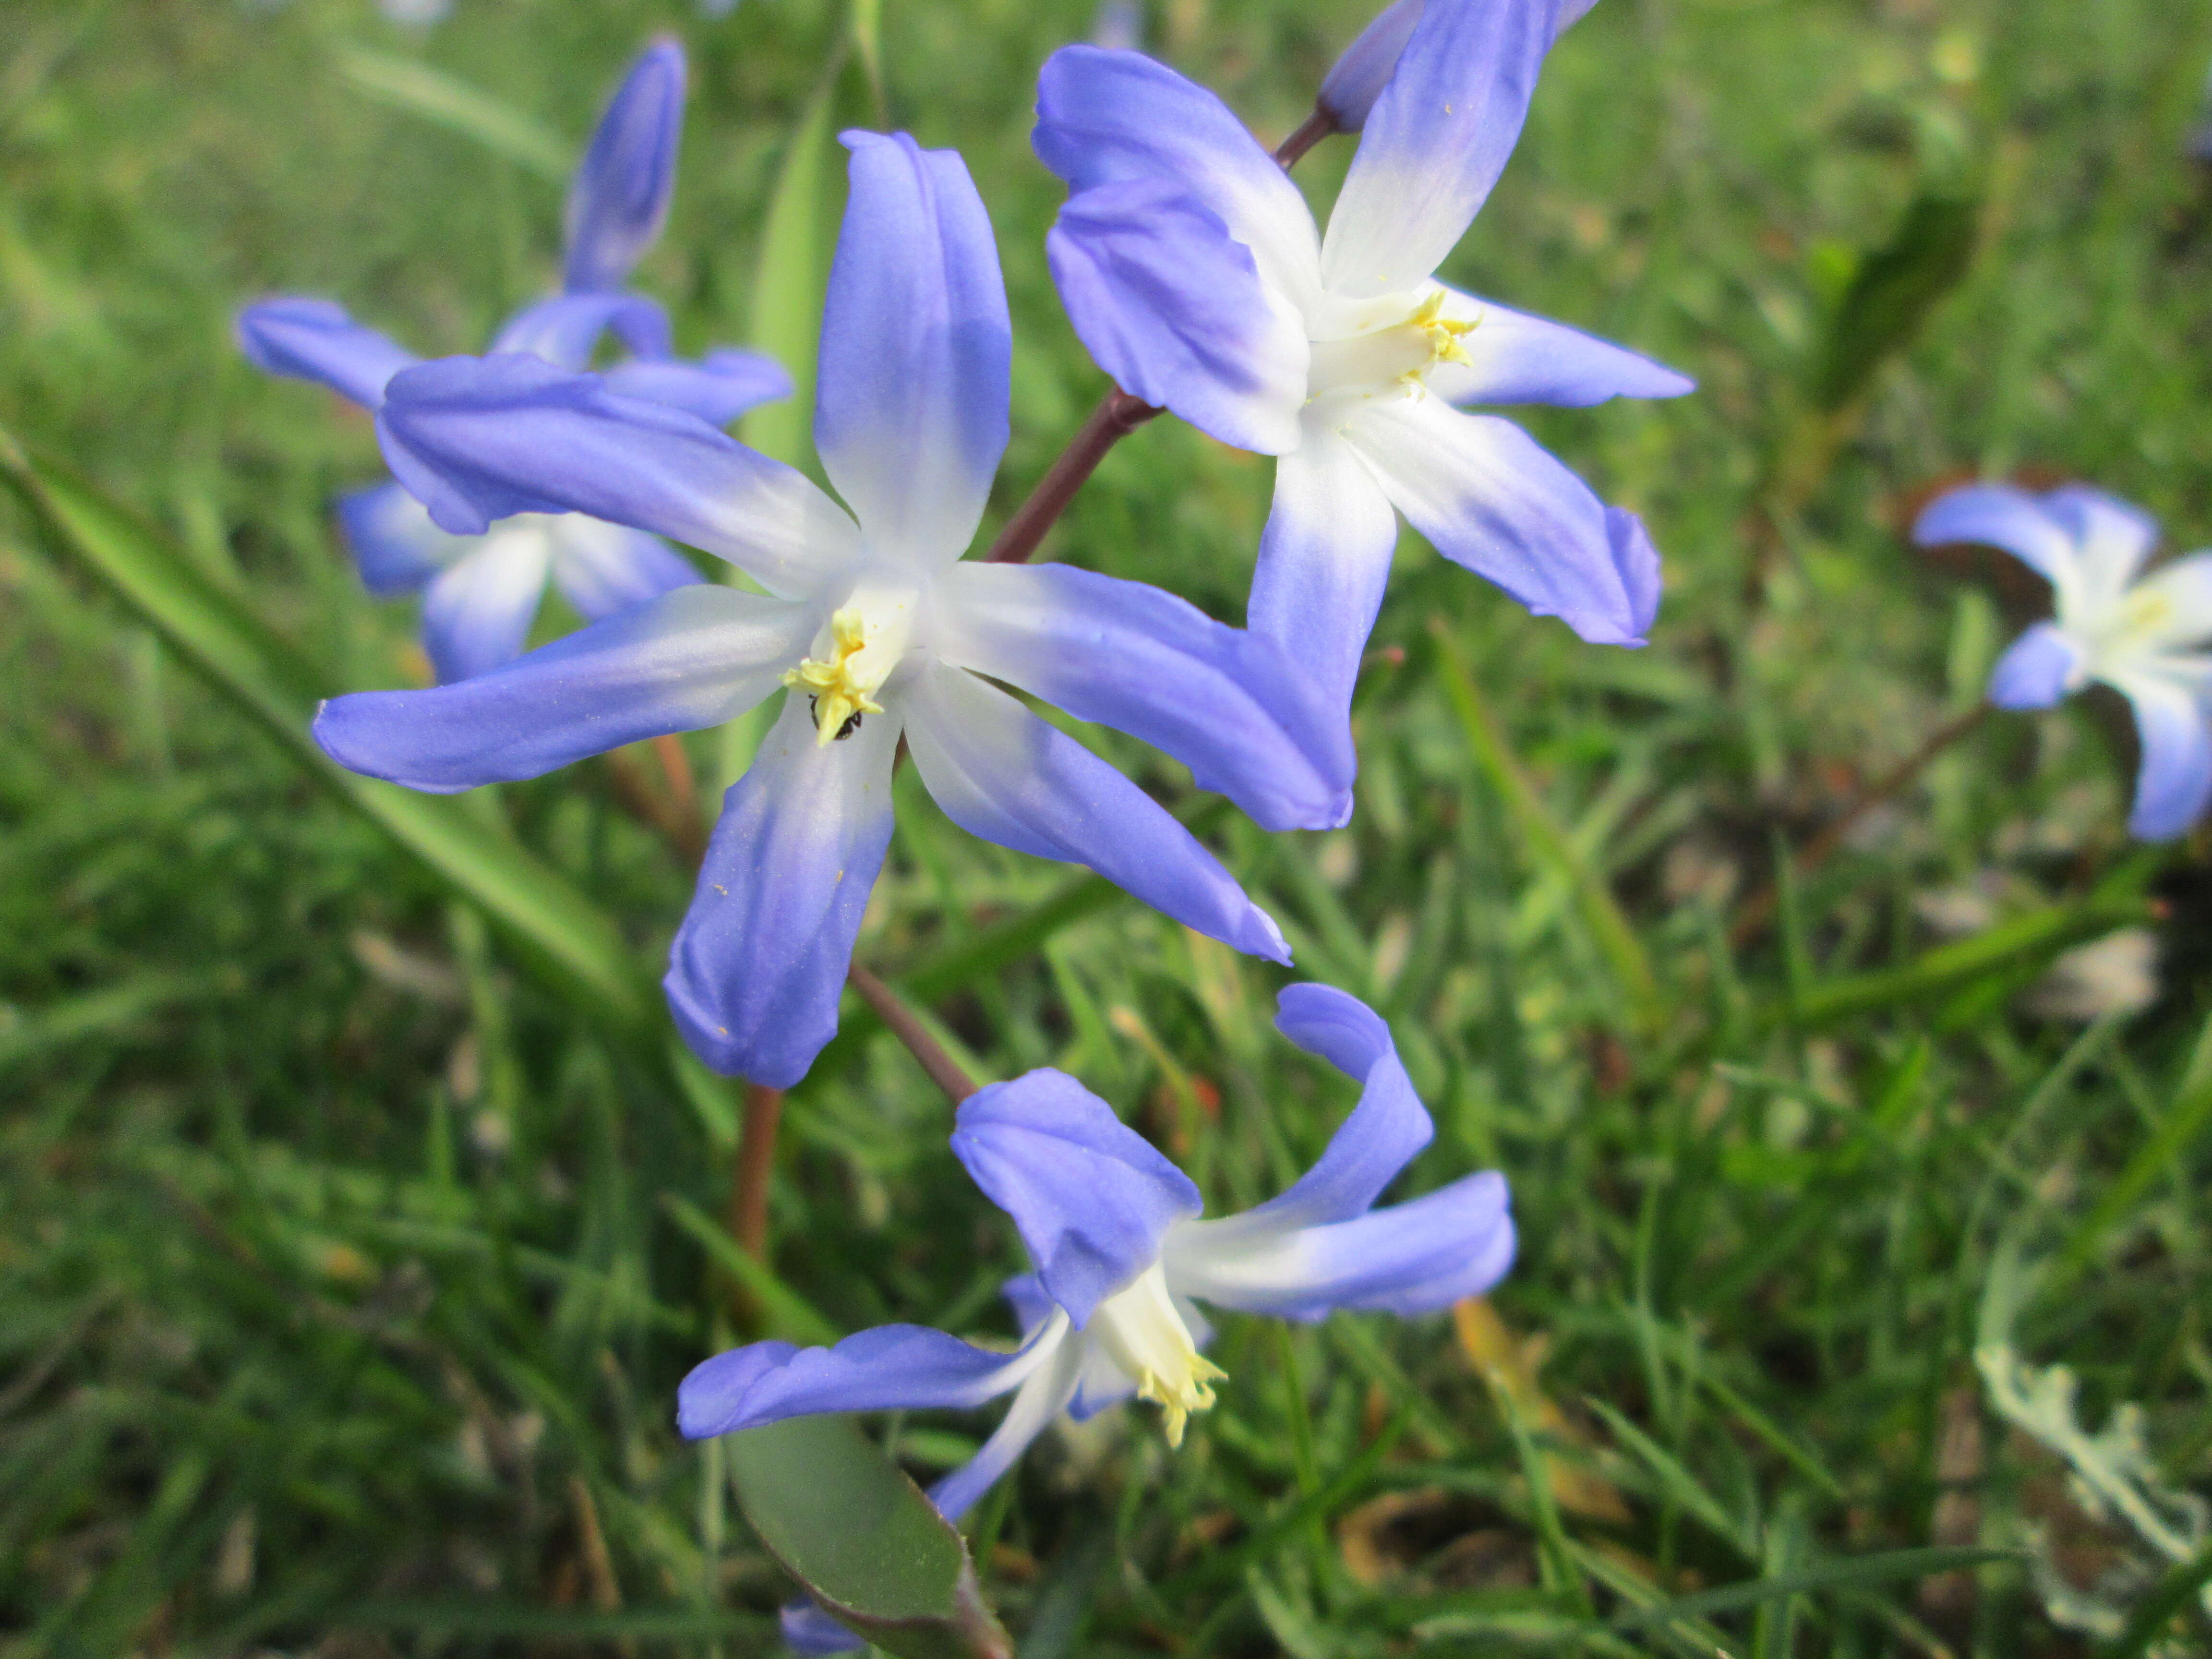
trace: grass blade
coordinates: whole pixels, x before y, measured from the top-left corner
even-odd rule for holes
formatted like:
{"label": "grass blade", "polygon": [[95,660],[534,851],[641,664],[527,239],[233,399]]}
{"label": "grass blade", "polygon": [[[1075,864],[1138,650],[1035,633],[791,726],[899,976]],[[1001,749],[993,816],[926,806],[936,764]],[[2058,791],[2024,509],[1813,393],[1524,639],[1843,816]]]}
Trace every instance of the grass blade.
{"label": "grass blade", "polygon": [[728,1231],[690,1202],[674,1194],[662,1194],[661,1204],[672,1218],[705,1251],[716,1266],[729,1273],[762,1304],[772,1335],[805,1345],[823,1346],[835,1344],[844,1333],[802,1297],[789,1288],[773,1270],[737,1243]]}
{"label": "grass blade", "polygon": [[1612,1622],[1616,1628],[1628,1628],[1730,1611],[1802,1594],[1933,1575],[1999,1561],[2017,1562],[2022,1559],[2019,1552],[1973,1547],[1932,1547],[1905,1549],[1833,1561],[1765,1578],[1718,1587],[1616,1615]]}
{"label": "grass blade", "polygon": [[1657,987],[1647,955],[1607,882],[1577,852],[1567,834],[1553,817],[1491,714],[1449,630],[1438,620],[1431,623],[1444,688],[1477,763],[1503,799],[1531,855],[1566,880],[1594,939],[1628,999],[1638,1025],[1650,1025],[1656,1017]]}
{"label": "grass blade", "polygon": [[490,151],[556,185],[566,185],[576,161],[573,148],[530,116],[483,92],[422,63],[356,47],[343,47],[337,57],[338,73],[350,85],[374,100],[475,140]]}
{"label": "grass blade", "polygon": [[307,728],[318,701],[335,691],[315,666],[237,598],[207,578],[176,548],[85,481],[50,460],[32,458],[0,429],[0,471],[58,548],[83,565],[217,688],[254,717],[322,782],[339,793],[499,924],[549,977],[599,1021],[633,1035],[648,1030],[660,1019],[658,994],[613,922],[562,873],[495,830],[453,798],[422,794],[356,775],[330,763],[313,742]]}
{"label": "grass blade", "polygon": [[832,220],[833,115],[845,54],[842,47],[827,65],[793,128],[769,204],[758,264],[753,281],[749,343],[783,364],[794,382],[792,398],[757,408],[746,416],[742,428],[745,442],[777,459],[800,465],[809,457],[817,340]]}

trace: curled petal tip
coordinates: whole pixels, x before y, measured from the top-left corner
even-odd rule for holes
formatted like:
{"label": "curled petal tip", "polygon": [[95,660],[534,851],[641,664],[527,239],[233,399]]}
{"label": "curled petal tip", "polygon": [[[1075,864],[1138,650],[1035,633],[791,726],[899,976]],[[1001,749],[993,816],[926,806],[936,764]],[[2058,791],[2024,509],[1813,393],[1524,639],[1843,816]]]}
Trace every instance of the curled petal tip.
{"label": "curled petal tip", "polygon": [[1425,0],[1395,0],[1374,18],[1338,59],[1325,76],[1316,105],[1334,120],[1340,131],[1356,134],[1361,131],[1377,98],[1387,86],[1400,58],[1425,8]]}
{"label": "curled petal tip", "polygon": [[685,90],[685,58],[677,38],[665,34],[655,37],[636,61],[605,111],[578,171],[567,209],[568,257],[563,284],[573,294],[617,289],[661,233],[672,197]]}

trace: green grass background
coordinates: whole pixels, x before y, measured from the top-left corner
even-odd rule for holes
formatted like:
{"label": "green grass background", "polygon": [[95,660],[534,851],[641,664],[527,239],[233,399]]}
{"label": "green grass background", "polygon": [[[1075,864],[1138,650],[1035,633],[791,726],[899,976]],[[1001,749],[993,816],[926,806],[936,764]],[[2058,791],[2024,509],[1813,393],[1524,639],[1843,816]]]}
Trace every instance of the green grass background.
{"label": "green grass background", "polygon": [[[1661,356],[1703,383],[1680,403],[1528,414],[1535,432],[1654,529],[1669,591],[1649,651],[1585,647],[1407,538],[1359,706],[1360,811],[1341,833],[1269,837],[1223,817],[1207,832],[1321,977],[1381,1007],[1439,1125],[1407,1193],[1494,1166],[1512,1178],[1523,1252],[1494,1301],[1547,1401],[1522,1440],[1443,1321],[1222,1322],[1223,1399],[1172,1456],[1139,1407],[1044,1443],[969,1526],[990,1594],[1033,1659],[1079,1653],[2077,1654],[2012,1565],[1935,1582],[1891,1552],[2011,1539],[2055,1481],[1976,1401],[1975,1310],[1999,1246],[2053,1266],[2015,1333],[2023,1352],[2079,1371],[2089,1419],[2132,1400],[2171,1478],[2203,1482],[2212,1446],[2204,1196],[2209,888],[2201,841],[2137,860],[2124,841],[2128,739],[2094,705],[1984,726],[1787,896],[1778,930],[1732,946],[1730,909],[1855,793],[1966,706],[2036,595],[1990,566],[1930,562],[1897,533],[1917,490],[1966,469],[2088,477],[2156,510],[2181,548],[2212,539],[2212,182],[2185,155],[2212,36],[2205,0],[1608,0],[1556,51],[1519,153],[1447,277]],[[747,1319],[684,1219],[723,1211],[731,1095],[685,1088],[311,776],[10,507],[0,507],[0,1626],[8,1655],[770,1650],[780,1581],[671,1417],[676,1380]],[[346,686],[408,683],[413,615],[362,594],[331,534],[329,497],[380,472],[368,423],[316,390],[257,376],[229,343],[234,307],[261,292],[324,292],[428,354],[474,349],[555,276],[562,186],[498,143],[364,91],[348,52],[424,61],[568,147],[650,30],[685,36],[694,88],[674,217],[638,282],[672,307],[686,349],[774,332],[755,302],[769,193],[847,18],[822,0],[747,0],[726,21],[609,0],[469,0],[425,37],[354,3],[0,4],[0,423],[90,474]],[[983,1077],[1060,1065],[1188,1161],[1218,1212],[1274,1192],[1322,1146],[1352,1093],[1267,1029],[1279,975],[1117,901],[998,949],[1076,874],[974,842],[935,814],[908,770],[861,958],[912,987]],[[773,1194],[775,1274],[839,1330],[894,1318],[1000,1333],[1018,1245],[949,1155],[947,1109],[901,1049],[848,1008],[849,1031],[793,1097]],[[1056,308],[1042,246],[1060,192],[1026,145],[1036,66],[1091,21],[1071,0],[882,0],[881,95],[890,121],[967,156],[998,226],[1017,325],[1013,436],[994,520],[1018,501],[1103,388]],[[1048,556],[1164,584],[1237,620],[1270,472],[1167,420],[1121,447],[1048,545]],[[1826,466],[1807,394],[1850,273],[1925,194],[1976,204],[1978,258],[1905,350],[1844,343],[1875,376]],[[689,882],[597,763],[481,798],[481,811],[583,884],[655,965]],[[1367,11],[1359,0],[1157,0],[1150,43],[1278,138]],[[2157,931],[2159,1000],[2084,1026],[2022,996],[2057,949],[2133,915]],[[1565,854],[1478,758],[1457,659]],[[1972,886],[1995,945],[1949,957],[1915,900]],[[888,1425],[918,1474],[963,1456],[988,1418]],[[1135,744],[1086,734],[1178,805],[1188,780]],[[1638,1605],[1761,1583],[1735,1606],[1636,1626]],[[1298,172],[1324,208],[1350,151],[1340,140]],[[1778,532],[1764,593],[1745,592],[1760,503]],[[833,83],[840,119],[878,120],[857,66]],[[713,782],[746,738],[705,733],[689,751]],[[1554,1503],[1596,1480],[1618,1494],[1610,1516]]]}

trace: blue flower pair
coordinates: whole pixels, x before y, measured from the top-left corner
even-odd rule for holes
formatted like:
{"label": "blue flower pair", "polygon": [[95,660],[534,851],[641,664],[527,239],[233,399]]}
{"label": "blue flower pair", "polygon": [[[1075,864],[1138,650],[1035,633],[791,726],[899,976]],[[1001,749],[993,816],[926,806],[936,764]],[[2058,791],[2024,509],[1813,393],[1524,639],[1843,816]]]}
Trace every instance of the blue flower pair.
{"label": "blue flower pair", "polygon": [[[432,791],[526,777],[643,737],[717,725],[786,689],[783,713],[726,804],[665,981],[678,1024],[710,1065],[771,1085],[796,1082],[830,1035],[854,938],[890,835],[890,769],[902,739],[930,795],[964,829],[1003,846],[1087,866],[1173,918],[1244,951],[1288,960],[1280,933],[1214,858],[1146,794],[999,689],[1005,684],[1153,744],[1269,830],[1339,826],[1351,812],[1350,690],[1403,510],[1443,550],[1597,639],[1634,642],[1657,600],[1657,560],[1633,516],[1611,508],[1511,425],[1454,404],[1675,394],[1689,382],[1621,349],[1441,287],[1428,274],[1457,240],[1513,148],[1542,58],[1567,16],[1559,0],[1441,0],[1385,14],[1331,77],[1334,116],[1364,137],[1325,245],[1285,174],[1213,97],[1137,53],[1071,47],[1045,67],[1036,148],[1074,186],[1049,252],[1077,327],[1116,380],[1226,440],[1279,455],[1277,501],[1261,551],[1248,629],[1227,628],[1159,590],[1076,569],[964,563],[1006,441],[1011,334],[990,222],[959,158],[897,136],[848,133],[852,188],[822,328],[815,447],[842,501],[721,434],[708,394],[735,377],[658,356],[637,333],[647,303],[612,289],[659,223],[674,140],[642,112],[673,110],[650,54],[603,124],[572,215],[569,293],[523,314],[487,356],[417,365],[331,307],[288,301],[248,313],[244,332],[262,362],[326,380],[374,407],[387,461],[436,534],[483,539],[432,586],[434,650],[441,588],[511,535],[630,535],[636,601],[562,641],[485,670],[498,651],[437,651],[457,665],[440,690],[337,698],[316,725],[324,747],[353,769]],[[764,591],[689,584],[652,593],[655,536],[720,555]],[[605,325],[641,356],[601,374],[583,368]],[[503,593],[524,586],[522,557],[505,555]]]}

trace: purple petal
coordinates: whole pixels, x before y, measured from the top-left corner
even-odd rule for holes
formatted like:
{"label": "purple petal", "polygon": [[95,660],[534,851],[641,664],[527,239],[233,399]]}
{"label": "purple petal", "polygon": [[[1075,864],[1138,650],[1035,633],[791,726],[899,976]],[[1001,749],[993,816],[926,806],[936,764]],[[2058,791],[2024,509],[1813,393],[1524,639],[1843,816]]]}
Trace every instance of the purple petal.
{"label": "purple petal", "polygon": [[1038,1279],[1079,1329],[1099,1303],[1127,1286],[1158,1259],[1160,1240],[1170,1225],[1203,1209],[1198,1189],[1176,1167],[1118,1119],[1108,1104],[1063,1073],[1044,1067],[1010,1082],[988,1085],[959,1106],[951,1147],[982,1191],[1013,1219],[1035,1265]]}
{"label": "purple petal", "polygon": [[2083,485],[2069,485],[2053,490],[2042,498],[2045,512],[2069,532],[2075,544],[2081,599],[2095,610],[2117,603],[2156,545],[2159,533],[2156,521],[2148,514],[2107,493]]}
{"label": "purple petal", "polygon": [[1322,252],[1323,280],[1331,294],[1371,297],[1412,288],[1431,275],[1460,239],[1488,195],[1518,141],[1541,66],[1559,26],[1559,0],[1430,0],[1364,124],[1360,144],[1332,215]]}
{"label": "purple petal", "polygon": [[645,357],[667,357],[672,347],[666,314],[656,302],[637,295],[585,293],[554,295],[525,308],[502,326],[491,348],[491,355],[529,354],[570,372],[588,368],[603,334],[611,329],[631,351]]}
{"label": "purple petal", "polygon": [[423,642],[441,685],[472,678],[514,660],[522,652],[544,594],[550,562],[545,531],[537,523],[500,525],[430,581],[423,593]]}
{"label": "purple petal", "polygon": [[1277,1198],[1217,1224],[1224,1234],[1303,1227],[1342,1221],[1364,1213],[1411,1159],[1431,1140],[1434,1127],[1398,1056],[1386,1024],[1366,1006],[1344,992],[1316,983],[1288,986],[1279,995],[1277,1029],[1298,1047],[1321,1056],[1363,1085],[1361,1097],[1312,1169]]}
{"label": "purple petal", "polygon": [[681,588],[650,605],[586,628],[489,673],[437,690],[353,694],[324,704],[313,733],[331,757],[354,771],[433,793],[453,793],[489,782],[527,778],[642,738],[720,724],[773,691],[781,671],[802,656],[817,622],[805,608],[703,583]]}
{"label": "purple petal", "polygon": [[773,359],[761,354],[726,348],[713,351],[697,364],[672,358],[630,360],[608,368],[603,377],[610,392],[682,409],[717,427],[725,426],[754,407],[792,396],[794,386],[787,372]]}
{"label": "purple petal", "polygon": [[1334,712],[1348,738],[1348,714],[1364,649],[1382,600],[1399,534],[1391,501],[1370,469],[1338,433],[1310,425],[1302,447],[1278,459],[1273,505],[1261,539],[1247,612],[1250,629],[1274,641],[1308,676],[1323,705]]}
{"label": "purple petal", "polygon": [[749,770],[728,793],[689,910],[676,938],[665,983],[678,1025],[695,1051],[717,1071],[781,1088],[798,1083],[836,1029],[838,1004],[860,921],[892,832],[891,773],[901,726],[896,714],[867,715],[847,738],[819,746],[806,697],[793,695]]}
{"label": "purple petal", "polygon": [[658,537],[571,513],[546,521],[553,581],[572,606],[588,621],[599,621],[638,607],[681,586],[703,580],[691,563]]}
{"label": "purple petal", "polygon": [[1214,622],[1187,602],[1155,588],[1063,565],[1022,566],[963,563],[939,579],[945,633],[937,648],[942,659],[1019,687],[1070,714],[1134,735],[1191,767],[1197,787],[1226,793],[1264,828],[1273,830],[1336,828],[1349,817],[1353,755],[1341,720],[1318,699],[1307,677],[1273,641]]}
{"label": "purple petal", "polygon": [[291,296],[264,301],[246,307],[236,319],[236,339],[244,356],[264,372],[323,384],[362,407],[374,410],[380,404],[388,380],[418,359],[384,335],[353,321],[342,307],[326,300]]}
{"label": "purple petal", "polygon": [[1987,694],[1990,702],[1999,708],[2015,711],[2051,707],[2077,687],[2084,654],[2076,641],[2052,623],[2045,622],[2032,627],[2009,647],[1993,670]]}
{"label": "purple petal", "polygon": [[1425,0],[1395,0],[1377,15],[1340,57],[1322,81],[1316,106],[1329,115],[1338,130],[1349,134],[1360,132],[1376,99],[1381,95],[1425,10]]}
{"label": "purple petal", "polygon": [[1366,404],[1346,426],[1346,434],[1379,478],[1392,501],[1443,556],[1498,584],[1537,615],[1558,615],[1586,641],[1639,646],[1653,617],[1657,594],[1656,558],[1632,515],[1613,516],[1583,482],[1513,424],[1496,417],[1468,415],[1428,398]]}
{"label": "purple petal", "polygon": [[1466,295],[1455,295],[1454,315],[1479,318],[1476,326],[1457,343],[1472,362],[1440,363],[1428,373],[1429,391],[1455,404],[1540,404],[1571,407],[1589,407],[1618,397],[1667,399],[1694,392],[1695,381],[1647,357],[1565,325]]}
{"label": "purple petal", "polygon": [[657,37],[637,59],[601,117],[574,181],[565,215],[568,251],[563,284],[573,293],[586,293],[619,288],[662,232],[672,196],[683,118],[685,71],[683,47],[672,35]]}
{"label": "purple petal", "polygon": [[972,539],[1007,441],[1012,332],[989,217],[957,152],[922,150],[908,136],[847,132],[851,191],[830,276],[822,334],[814,439],[825,471],[875,546],[932,562],[956,558]]}
{"label": "purple petal", "polygon": [[336,507],[341,529],[366,588],[380,597],[393,597],[419,589],[470,547],[472,539],[451,535],[434,526],[424,507],[395,482],[351,491],[339,498]]}
{"label": "purple petal", "polygon": [[1248,953],[1287,962],[1289,953],[1273,921],[1251,902],[1218,860],[1152,798],[1109,766],[1030,713],[1012,697],[959,669],[933,666],[918,677],[908,697],[908,738],[925,787],[947,815],[974,835],[1021,852],[1085,865],[1172,919]]}
{"label": "purple petal", "polygon": [[1074,45],[1054,52],[1040,72],[1035,148],[1044,165],[1077,192],[1133,179],[1164,180],[1189,191],[1224,223],[1231,235],[1252,250],[1262,279],[1302,308],[1320,298],[1319,249],[1311,214],[1294,184],[1217,96],[1143,54]]}
{"label": "purple petal", "polygon": [[[1325,79],[1316,105],[1333,118],[1339,131],[1359,133],[1374,104],[1389,82],[1402,53],[1423,14],[1425,0],[1396,0],[1379,14],[1338,59]],[[1559,33],[1589,10],[1595,0],[1563,0],[1556,27]]]}
{"label": "purple petal", "polygon": [[1179,1292],[1221,1306],[1307,1321],[1317,1320],[1339,1309],[1388,1311],[1406,1315],[1431,1311],[1487,1289],[1504,1275],[1513,1258],[1514,1237],[1506,1182],[1495,1171],[1473,1175],[1420,1199],[1331,1224],[1261,1234],[1231,1234],[1232,1222],[1186,1224],[1169,1239],[1168,1281]]}
{"label": "purple petal", "polygon": [[2072,583],[2077,562],[2073,537],[2033,495],[2006,484],[1973,484],[1955,489],[1936,498],[1923,509],[1913,526],[1913,539],[1923,547],[1967,543],[1996,546],[2014,555],[2057,586]]}
{"label": "purple petal", "polygon": [[1226,444],[1258,453],[1278,453],[1297,447],[1310,356],[1303,319],[1289,301],[1261,280],[1250,248],[1232,238],[1218,216],[1180,185],[1168,179],[1142,179],[1097,185],[1071,197],[1047,239],[1053,277],[1075,331],[1098,364],[1124,392],[1172,411]]}
{"label": "purple petal", "polygon": [[2203,813],[2212,793],[2212,729],[2203,699],[2203,688],[2152,671],[2107,676],[2133,706],[2142,757],[2129,827],[2130,834],[2144,841],[2166,841],[2185,833]]}
{"label": "purple petal", "polygon": [[779,1611],[780,1632],[787,1647],[805,1659],[826,1659],[826,1656],[862,1650],[867,1644],[810,1598],[801,1597],[785,1604]]}
{"label": "purple petal", "polygon": [[576,512],[665,536],[726,558],[778,595],[814,593],[857,558],[860,536],[849,519],[801,473],[751,451],[690,413],[610,392],[598,376],[567,374],[532,356],[443,359],[395,376],[379,419],[379,434],[394,472],[444,527],[459,533],[478,533],[492,520],[520,512]]}
{"label": "purple petal", "polygon": [[971,1461],[939,1480],[929,1492],[930,1499],[948,1521],[956,1522],[1015,1462],[1030,1444],[1068,1405],[1074,1394],[1087,1344],[1063,1339],[1057,1344],[1050,1359],[1024,1380],[1002,1421]]}
{"label": "purple petal", "polygon": [[720,1354],[695,1367],[678,1387],[678,1425],[686,1438],[706,1438],[805,1415],[870,1410],[974,1407],[1011,1389],[1049,1357],[1058,1338],[1044,1335],[1012,1355],[975,1347],[936,1329],[909,1324],[866,1329],[830,1347],[799,1348],[783,1341],[763,1341]]}

